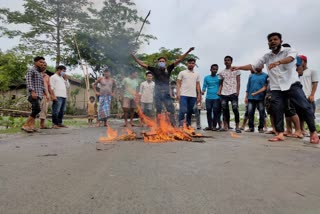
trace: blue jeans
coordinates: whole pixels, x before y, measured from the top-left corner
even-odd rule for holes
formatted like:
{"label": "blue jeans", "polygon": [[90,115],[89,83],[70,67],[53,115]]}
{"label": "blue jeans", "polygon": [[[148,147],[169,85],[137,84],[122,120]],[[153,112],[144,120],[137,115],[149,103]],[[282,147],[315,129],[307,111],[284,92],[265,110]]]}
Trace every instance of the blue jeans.
{"label": "blue jeans", "polygon": [[248,125],[250,129],[254,129],[254,121],[255,109],[257,108],[259,112],[259,122],[258,129],[263,129],[264,126],[265,114],[264,100],[255,100],[252,99],[248,100],[248,116],[249,120]]}
{"label": "blue jeans", "polygon": [[186,119],[187,126],[190,126],[191,124],[191,119],[193,111],[193,109],[197,99],[196,97],[180,96],[180,102],[179,119],[179,126],[181,126],[183,125],[184,117],[185,119],[185,114],[187,114]]}
{"label": "blue jeans", "polygon": [[216,128],[218,122],[221,116],[221,103],[220,99],[206,99],[206,103],[207,117],[208,126],[210,129],[215,128]]}
{"label": "blue jeans", "polygon": [[300,82],[295,82],[297,83],[292,84],[289,90],[285,91],[275,90],[272,91],[271,102],[272,107],[271,109],[274,120],[275,128],[277,132],[284,132],[284,115],[286,104],[287,99],[289,98],[292,104],[295,108],[299,116],[303,118],[307,124],[310,132],[316,131],[314,118],[314,114],[312,108],[305,95],[302,89],[302,86]]}
{"label": "blue jeans", "polygon": [[62,122],[65,110],[66,104],[66,98],[61,97],[57,97],[57,100],[55,101],[53,101],[52,108],[52,123],[55,125],[62,125]]}
{"label": "blue jeans", "polygon": [[172,98],[171,98],[168,90],[160,90],[156,88],[155,89],[155,94],[154,98],[156,110],[157,115],[162,113],[163,105],[165,106],[167,111],[170,112],[170,121],[173,126],[177,125],[176,124],[175,117],[175,112],[173,104]]}
{"label": "blue jeans", "polygon": [[197,106],[196,102],[193,108],[193,111],[195,115],[196,119],[196,122],[197,128],[201,128],[201,118],[200,120],[201,115],[201,111],[202,110],[198,109],[198,104]]}

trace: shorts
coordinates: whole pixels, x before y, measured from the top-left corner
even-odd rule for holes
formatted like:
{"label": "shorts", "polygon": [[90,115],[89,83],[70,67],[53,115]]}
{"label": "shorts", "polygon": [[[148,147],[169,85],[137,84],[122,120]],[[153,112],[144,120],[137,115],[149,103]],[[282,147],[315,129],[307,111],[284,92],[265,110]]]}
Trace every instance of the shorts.
{"label": "shorts", "polygon": [[292,103],[291,103],[289,98],[286,98],[285,109],[285,117],[291,117],[295,115],[296,115],[296,110]]}
{"label": "shorts", "polygon": [[132,109],[136,108],[136,105],[133,97],[132,99],[130,98],[124,97],[123,100],[123,104],[122,106],[123,108]]}
{"label": "shorts", "polygon": [[48,111],[49,101],[46,101],[48,100],[44,97],[41,101],[40,107],[41,109],[41,113],[40,111],[39,118],[42,119],[46,119],[48,114]]}
{"label": "shorts", "polygon": [[95,118],[95,116],[93,115],[88,115],[88,119],[90,120],[94,120]]}

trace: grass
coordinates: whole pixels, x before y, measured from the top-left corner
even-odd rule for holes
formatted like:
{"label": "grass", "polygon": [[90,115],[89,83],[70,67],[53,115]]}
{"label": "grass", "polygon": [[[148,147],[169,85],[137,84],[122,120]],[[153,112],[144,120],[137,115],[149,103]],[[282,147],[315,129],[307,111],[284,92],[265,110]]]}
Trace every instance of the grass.
{"label": "grass", "polygon": [[[79,128],[83,127],[87,127],[87,118],[81,118],[77,119],[67,119],[63,120],[65,125],[69,127],[77,127]],[[0,131],[0,135],[3,134],[16,134],[20,132],[21,132],[21,126],[14,126],[6,129],[5,127],[1,128]],[[49,127],[53,126],[52,125],[51,119],[46,121],[46,126]],[[39,119],[37,119],[36,123],[36,127],[39,127]]]}

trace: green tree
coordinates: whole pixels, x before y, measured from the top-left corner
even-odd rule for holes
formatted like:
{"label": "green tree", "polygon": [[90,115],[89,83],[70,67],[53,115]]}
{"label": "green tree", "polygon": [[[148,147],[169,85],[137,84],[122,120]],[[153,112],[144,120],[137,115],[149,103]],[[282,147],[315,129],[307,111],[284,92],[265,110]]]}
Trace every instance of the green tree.
{"label": "green tree", "polygon": [[[188,49],[184,50],[180,49],[182,48],[175,48],[171,50],[163,47],[158,50],[160,51],[155,53],[149,54],[138,54],[137,57],[148,65],[153,66],[157,66],[158,58],[160,57],[164,57],[167,59],[167,63],[168,65],[172,63],[182,55]],[[171,75],[171,79],[174,80],[176,79],[180,71],[184,70],[186,69],[187,61],[189,58],[199,59],[198,57],[193,54],[189,54],[178,66],[176,66]],[[138,69],[142,71],[146,71],[143,68],[139,67]],[[137,66],[137,65],[133,60],[132,62],[133,64]]]}
{"label": "green tree", "polygon": [[0,51],[0,91],[5,91],[9,89],[9,86],[18,85],[25,82],[24,77],[28,69],[28,62],[32,62],[32,57],[31,57],[27,55],[21,55],[21,53],[16,52],[12,50],[5,52]]}
{"label": "green tree", "polygon": [[[76,64],[78,61],[78,50],[81,56],[91,67],[94,72],[89,75],[95,79],[102,74],[101,72],[103,68],[107,66],[117,74],[124,74],[128,69],[132,69],[132,64],[130,64],[130,52],[137,50],[141,44],[155,38],[150,35],[141,34],[139,42],[135,42],[139,32],[137,29],[142,23],[144,19],[138,15],[135,5],[131,0],[109,0],[103,2],[103,6],[100,10],[89,8],[89,15],[91,18],[86,20],[82,23],[81,30],[77,31],[75,39],[77,40],[78,49],[74,46],[73,55],[69,59],[69,64]],[[72,47],[74,40],[69,40],[70,47]]]}
{"label": "green tree", "polygon": [[84,9],[89,5],[88,0],[76,0],[78,1],[70,0],[24,0],[24,12],[16,11],[11,11],[6,8],[0,8],[0,20],[5,24],[25,24],[30,28],[26,31],[18,30],[11,30],[5,27],[0,28],[2,35],[11,38],[19,36],[24,44],[23,48],[32,51],[41,51],[47,55],[53,55],[57,66],[65,58],[64,54],[68,48],[66,45],[65,41],[71,38],[72,31],[77,28],[78,24],[82,20],[87,18],[88,16]]}

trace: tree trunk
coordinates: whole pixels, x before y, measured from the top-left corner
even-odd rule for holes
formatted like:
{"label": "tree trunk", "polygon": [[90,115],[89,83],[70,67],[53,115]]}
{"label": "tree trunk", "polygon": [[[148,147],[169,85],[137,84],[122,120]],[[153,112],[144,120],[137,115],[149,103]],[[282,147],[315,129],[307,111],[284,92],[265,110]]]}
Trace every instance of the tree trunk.
{"label": "tree trunk", "polygon": [[61,46],[60,48],[61,43],[61,39],[60,36],[61,38],[60,32],[61,28],[60,15],[60,4],[58,4],[57,9],[57,39],[56,48],[57,46],[56,52],[57,50],[56,57],[56,67],[59,66],[61,59]]}

